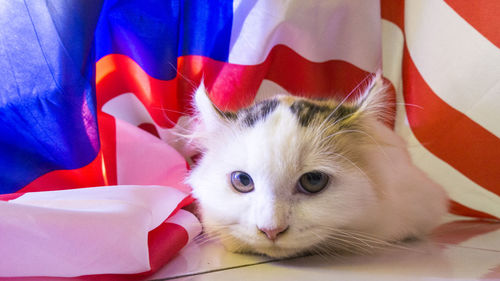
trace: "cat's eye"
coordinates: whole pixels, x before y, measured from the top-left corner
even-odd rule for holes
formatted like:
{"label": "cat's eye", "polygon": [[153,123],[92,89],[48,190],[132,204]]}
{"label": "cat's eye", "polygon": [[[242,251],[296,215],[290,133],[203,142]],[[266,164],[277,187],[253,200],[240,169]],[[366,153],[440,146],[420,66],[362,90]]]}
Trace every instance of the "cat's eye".
{"label": "cat's eye", "polygon": [[310,194],[319,192],[324,189],[327,185],[329,181],[329,176],[326,174],[322,172],[318,171],[314,171],[303,174],[298,181],[298,190],[303,193]]}
{"label": "cat's eye", "polygon": [[252,191],[254,188],[254,184],[252,178],[247,173],[240,171],[236,171],[231,173],[231,183],[235,190],[242,193],[246,193]]}

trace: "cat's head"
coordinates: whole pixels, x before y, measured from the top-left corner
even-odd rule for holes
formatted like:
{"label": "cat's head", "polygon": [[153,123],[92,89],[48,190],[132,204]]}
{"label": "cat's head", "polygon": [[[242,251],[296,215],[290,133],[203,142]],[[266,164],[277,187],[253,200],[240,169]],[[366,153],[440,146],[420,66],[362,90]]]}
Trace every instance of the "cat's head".
{"label": "cat's head", "polygon": [[315,100],[283,95],[266,100],[235,112],[224,112],[215,107],[210,100],[204,87],[200,86],[195,95],[195,106],[198,112],[199,124],[194,136],[202,151],[202,156],[187,180],[193,188],[193,194],[200,204],[202,218],[206,232],[217,236],[230,250],[259,253],[274,257],[290,256],[327,247],[332,239],[348,240],[346,229],[362,232],[367,225],[373,224],[374,218],[371,214],[378,208],[378,199],[380,195],[365,172],[369,165],[364,157],[364,144],[373,142],[369,133],[371,120],[378,117],[383,106],[383,86],[381,80],[375,80],[360,98],[349,102],[342,102],[334,100]]}

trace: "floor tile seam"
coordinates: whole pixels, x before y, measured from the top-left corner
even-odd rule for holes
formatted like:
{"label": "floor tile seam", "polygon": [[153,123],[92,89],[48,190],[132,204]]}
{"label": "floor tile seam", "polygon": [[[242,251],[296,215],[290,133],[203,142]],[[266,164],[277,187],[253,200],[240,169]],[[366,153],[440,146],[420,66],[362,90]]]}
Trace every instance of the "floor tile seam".
{"label": "floor tile seam", "polygon": [[[277,260],[267,260],[254,263],[244,264],[226,267],[217,268],[213,269],[196,272],[192,272],[164,278],[153,279],[149,281],[158,281],[173,280],[181,278],[196,276],[206,274],[218,272],[225,271],[247,267],[255,266],[274,262],[279,262],[285,260],[289,260],[287,259],[281,259]],[[298,257],[293,257],[295,258],[290,258],[288,259],[293,259]]]}

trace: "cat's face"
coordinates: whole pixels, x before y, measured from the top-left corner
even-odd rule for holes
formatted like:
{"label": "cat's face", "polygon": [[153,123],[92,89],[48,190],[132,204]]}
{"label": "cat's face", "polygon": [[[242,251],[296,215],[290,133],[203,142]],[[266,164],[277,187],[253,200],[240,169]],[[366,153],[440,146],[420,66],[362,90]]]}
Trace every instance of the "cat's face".
{"label": "cat's face", "polygon": [[287,96],[279,96],[235,113],[219,112],[212,104],[201,86],[195,97],[201,123],[196,136],[202,147],[203,155],[188,179],[199,202],[204,226],[207,233],[217,236],[230,250],[263,254],[274,257],[290,256],[322,249],[329,246],[332,241],[352,240],[352,235],[348,236],[345,230],[362,231],[375,220],[369,213],[378,206],[378,195],[364,171],[363,146],[366,137],[363,131],[363,104],[340,105],[333,101],[315,101]]}

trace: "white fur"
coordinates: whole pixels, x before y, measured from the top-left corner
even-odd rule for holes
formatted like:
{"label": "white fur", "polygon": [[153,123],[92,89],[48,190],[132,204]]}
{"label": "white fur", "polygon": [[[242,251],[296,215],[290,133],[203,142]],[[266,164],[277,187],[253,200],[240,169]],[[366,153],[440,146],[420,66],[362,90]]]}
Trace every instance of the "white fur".
{"label": "white fur", "polygon": [[[204,225],[207,233],[216,233],[229,250],[251,252],[277,257],[291,256],[310,250],[323,252],[336,245],[345,246],[345,241],[358,246],[360,239],[364,243],[401,240],[411,236],[421,236],[434,227],[446,209],[446,196],[443,190],[413,165],[405,147],[403,140],[379,121],[371,120],[366,133],[371,141],[353,149],[359,149],[365,156],[365,169],[337,155],[324,151],[317,146],[318,135],[314,128],[302,128],[288,107],[280,104],[264,121],[260,121],[254,127],[248,128],[233,125],[219,116],[203,90],[197,91],[195,101],[201,121],[198,136],[204,154],[188,178],[188,182],[193,188],[193,193],[200,205]],[[297,192],[297,183],[301,175],[314,170],[320,170],[332,176],[327,188],[317,194],[309,195]],[[250,193],[239,193],[232,188],[229,175],[234,171],[244,171],[252,177],[256,188]],[[272,242],[258,228],[278,228],[287,226],[288,230]],[[332,233],[337,233],[339,244],[332,240]]]}

